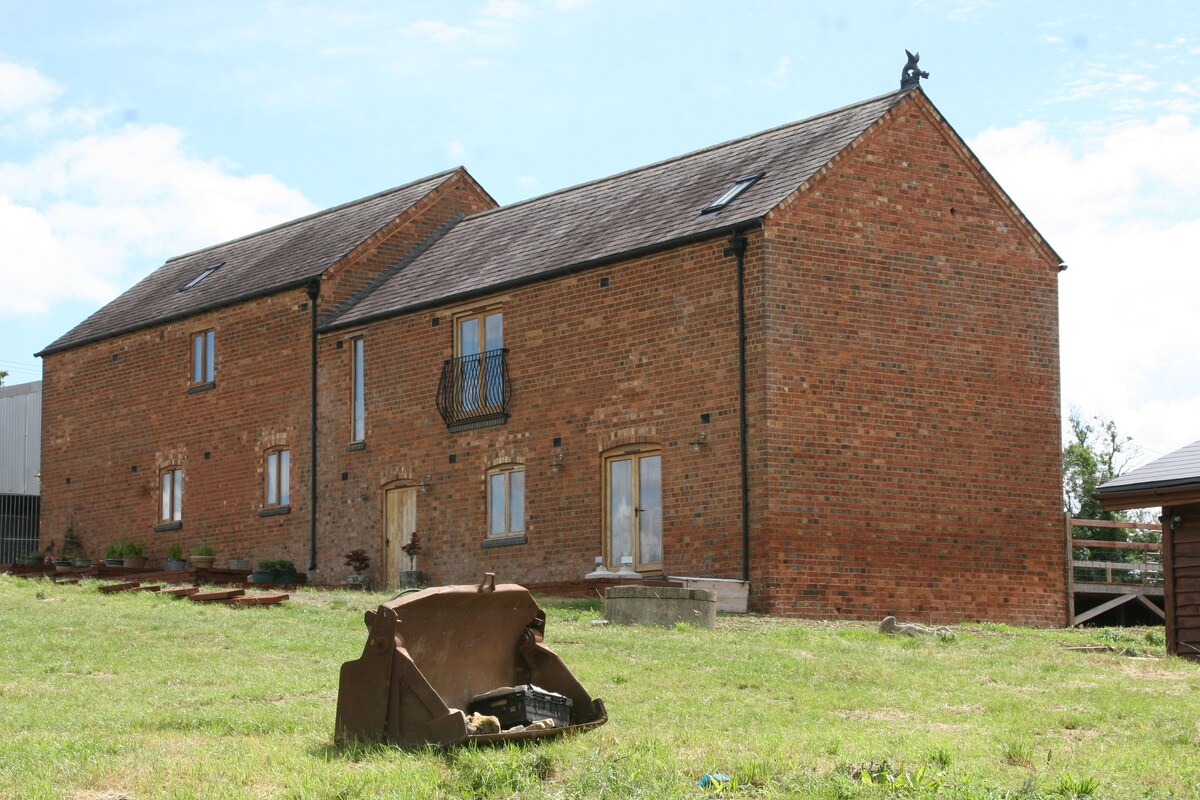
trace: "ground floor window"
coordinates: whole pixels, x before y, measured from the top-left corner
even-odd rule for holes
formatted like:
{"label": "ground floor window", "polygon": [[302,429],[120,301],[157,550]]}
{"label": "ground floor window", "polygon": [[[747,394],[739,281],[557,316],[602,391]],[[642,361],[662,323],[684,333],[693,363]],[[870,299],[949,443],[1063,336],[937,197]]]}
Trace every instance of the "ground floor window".
{"label": "ground floor window", "polygon": [[623,557],[632,557],[635,570],[662,568],[662,453],[657,446],[640,445],[622,448],[605,456],[605,543],[606,557],[610,568],[620,568]]}
{"label": "ground floor window", "polygon": [[525,474],[523,465],[510,464],[494,468],[488,472],[488,536],[495,537],[516,535],[524,532],[525,483]]}

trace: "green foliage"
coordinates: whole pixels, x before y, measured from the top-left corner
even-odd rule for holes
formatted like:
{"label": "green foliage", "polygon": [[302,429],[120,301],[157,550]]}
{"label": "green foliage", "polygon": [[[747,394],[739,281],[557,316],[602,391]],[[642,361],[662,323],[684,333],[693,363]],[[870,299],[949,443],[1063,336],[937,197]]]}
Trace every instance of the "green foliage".
{"label": "green foliage", "polygon": [[208,544],[201,544],[194,549],[193,554],[194,556],[209,557],[215,556],[215,551],[214,547]]}
{"label": "green foliage", "polygon": [[126,541],[121,544],[122,554],[126,556],[139,557],[144,555],[145,548],[145,544],[141,542]]}
{"label": "green foliage", "polygon": [[1085,420],[1080,410],[1073,407],[1069,413],[1070,434],[1063,452],[1063,485],[1065,509],[1075,518],[1088,519],[1124,519],[1120,514],[1103,510],[1092,495],[1097,487],[1119,476],[1139,453],[1131,438],[1120,433],[1113,420],[1100,417]]}
{"label": "green foliage", "polygon": [[123,557],[125,553],[123,543],[117,542],[110,542],[106,548],[105,553],[105,559],[118,559]]}
{"label": "green foliage", "polygon": [[181,545],[175,543],[168,546],[168,557],[173,560],[182,560],[183,552]]}

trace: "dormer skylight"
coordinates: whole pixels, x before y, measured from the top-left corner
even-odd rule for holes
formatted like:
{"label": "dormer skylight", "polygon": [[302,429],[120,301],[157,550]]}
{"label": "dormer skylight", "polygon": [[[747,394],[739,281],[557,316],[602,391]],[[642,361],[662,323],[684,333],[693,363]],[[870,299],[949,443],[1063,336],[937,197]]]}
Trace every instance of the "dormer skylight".
{"label": "dormer skylight", "polygon": [[702,209],[701,214],[713,213],[722,209],[728,205],[762,177],[764,173],[759,172],[739,178],[728,188]]}
{"label": "dormer skylight", "polygon": [[224,262],[219,262],[205,268],[199,273],[180,288],[180,292],[185,291],[192,288],[200,283],[220,267],[222,266]]}

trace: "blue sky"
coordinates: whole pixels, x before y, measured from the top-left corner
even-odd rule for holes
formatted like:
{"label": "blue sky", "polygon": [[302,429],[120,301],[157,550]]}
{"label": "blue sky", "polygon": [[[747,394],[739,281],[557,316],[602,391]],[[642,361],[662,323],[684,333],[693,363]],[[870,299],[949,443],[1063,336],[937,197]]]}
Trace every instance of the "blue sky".
{"label": "blue sky", "polygon": [[1200,439],[1200,311],[1200,3],[1068,3],[937,0],[848,3],[579,0],[475,0],[471,2],[40,2],[0,0],[0,366],[14,383],[40,378],[39,350],[169,257],[462,164],[503,204],[583,182],[882,94],[897,87],[906,48],[921,52],[927,93],[1070,266],[1060,283],[1064,405],[1113,418],[1152,457]]}

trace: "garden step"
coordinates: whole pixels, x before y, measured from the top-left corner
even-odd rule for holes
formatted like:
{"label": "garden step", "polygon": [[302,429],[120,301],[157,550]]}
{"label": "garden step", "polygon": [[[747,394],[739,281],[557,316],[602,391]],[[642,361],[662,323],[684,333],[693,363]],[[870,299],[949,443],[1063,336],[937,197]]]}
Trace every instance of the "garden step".
{"label": "garden step", "polygon": [[246,606],[261,605],[268,605],[281,603],[289,599],[289,594],[285,593],[260,593],[262,594],[248,595],[231,598],[226,601],[230,605]]}
{"label": "garden step", "polygon": [[131,582],[117,583],[104,585],[99,587],[100,593],[111,593],[136,590],[141,586],[140,581],[133,581]]}
{"label": "garden step", "polygon": [[198,587],[190,586],[186,586],[182,587],[175,587],[162,590],[159,594],[179,597],[186,597],[197,593],[200,591]]}

